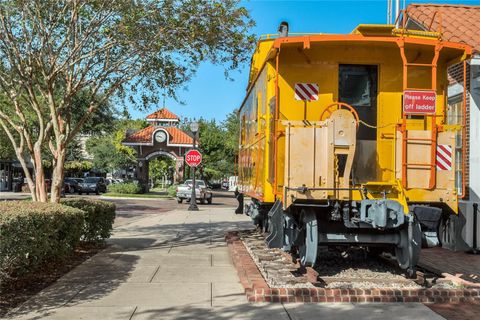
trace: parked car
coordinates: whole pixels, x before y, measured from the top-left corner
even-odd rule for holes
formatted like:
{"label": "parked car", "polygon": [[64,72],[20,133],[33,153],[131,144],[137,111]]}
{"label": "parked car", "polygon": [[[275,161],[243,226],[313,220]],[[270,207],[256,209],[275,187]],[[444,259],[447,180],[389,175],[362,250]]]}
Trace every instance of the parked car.
{"label": "parked car", "polygon": [[67,178],[64,179],[64,192],[72,194],[78,192],[79,190],[79,183],[76,179],[67,177]]}
{"label": "parked car", "polygon": [[236,176],[230,176],[228,182],[229,184],[228,191],[235,191],[237,188],[238,177]]}
{"label": "parked car", "polygon": [[[196,200],[203,204],[206,202],[211,205],[213,196],[211,189],[207,187],[206,183],[202,180],[196,180],[196,184],[195,189]],[[182,200],[190,201],[191,196],[192,192],[192,187],[193,183],[192,180],[186,180],[184,184],[179,185],[176,190],[176,196],[178,204],[184,201]]]}
{"label": "parked car", "polygon": [[79,184],[84,182],[84,179],[82,178],[70,178],[78,182]]}
{"label": "parked car", "polygon": [[227,190],[229,189],[229,181],[225,180],[223,180],[221,185],[222,187],[222,189]]}
{"label": "parked car", "polygon": [[82,183],[79,183],[79,189],[78,194],[80,195],[85,192],[88,196],[89,193],[96,193],[97,195],[101,193],[105,193],[107,191],[107,187],[105,181],[105,179],[101,177],[86,177]]}

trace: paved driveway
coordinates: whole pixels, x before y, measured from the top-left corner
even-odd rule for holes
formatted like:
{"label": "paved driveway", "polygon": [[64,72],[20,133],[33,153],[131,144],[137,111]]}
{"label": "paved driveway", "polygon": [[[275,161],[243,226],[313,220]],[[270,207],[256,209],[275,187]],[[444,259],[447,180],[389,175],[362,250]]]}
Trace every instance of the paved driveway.
{"label": "paved driveway", "polygon": [[[201,206],[200,212],[189,212],[182,208],[156,213],[150,205],[150,215],[139,212],[137,218],[125,219],[116,226],[109,248],[77,267],[54,284],[18,308],[11,317],[26,319],[229,319],[421,319],[444,319],[421,304],[248,304],[229,256],[224,238],[225,231],[248,228],[252,226],[247,216],[233,214],[234,207],[218,206]],[[142,208],[127,210],[129,215],[135,216],[135,211]]]}

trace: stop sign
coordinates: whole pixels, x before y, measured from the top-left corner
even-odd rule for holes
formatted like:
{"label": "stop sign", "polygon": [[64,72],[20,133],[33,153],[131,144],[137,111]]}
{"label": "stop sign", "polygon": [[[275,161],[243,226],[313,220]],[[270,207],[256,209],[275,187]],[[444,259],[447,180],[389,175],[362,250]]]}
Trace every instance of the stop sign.
{"label": "stop sign", "polygon": [[189,165],[191,167],[196,167],[201,164],[202,158],[202,154],[197,150],[189,150],[185,155],[185,160],[188,166]]}

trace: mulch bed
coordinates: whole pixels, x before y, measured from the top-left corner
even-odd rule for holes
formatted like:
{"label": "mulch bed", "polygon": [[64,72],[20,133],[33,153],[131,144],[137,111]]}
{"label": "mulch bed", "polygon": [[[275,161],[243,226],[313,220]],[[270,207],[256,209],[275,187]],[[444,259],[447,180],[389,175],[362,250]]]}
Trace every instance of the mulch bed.
{"label": "mulch bed", "polygon": [[9,311],[18,306],[50,285],[58,279],[83,262],[105,248],[104,244],[81,244],[69,258],[61,261],[51,261],[38,270],[27,275],[0,283],[0,317],[5,316]]}

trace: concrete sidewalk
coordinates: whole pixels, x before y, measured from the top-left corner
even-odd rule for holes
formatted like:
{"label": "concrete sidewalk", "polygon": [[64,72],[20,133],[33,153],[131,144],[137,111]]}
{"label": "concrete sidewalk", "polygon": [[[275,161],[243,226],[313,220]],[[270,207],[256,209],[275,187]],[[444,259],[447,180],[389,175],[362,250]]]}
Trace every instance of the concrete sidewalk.
{"label": "concrete sidewalk", "polygon": [[173,211],[159,215],[151,215],[117,227],[110,242],[111,246],[68,273],[54,284],[15,310],[9,317],[17,319],[122,319],[312,319],[316,318],[355,319],[444,319],[422,304],[287,304],[248,304],[229,256],[224,238],[226,231],[253,227],[248,217],[233,214],[234,207],[230,209],[201,206],[200,212]]}
{"label": "concrete sidewalk", "polygon": [[31,197],[30,193],[14,192],[10,192],[0,191],[0,201],[6,201],[19,200],[23,200],[31,198]]}

